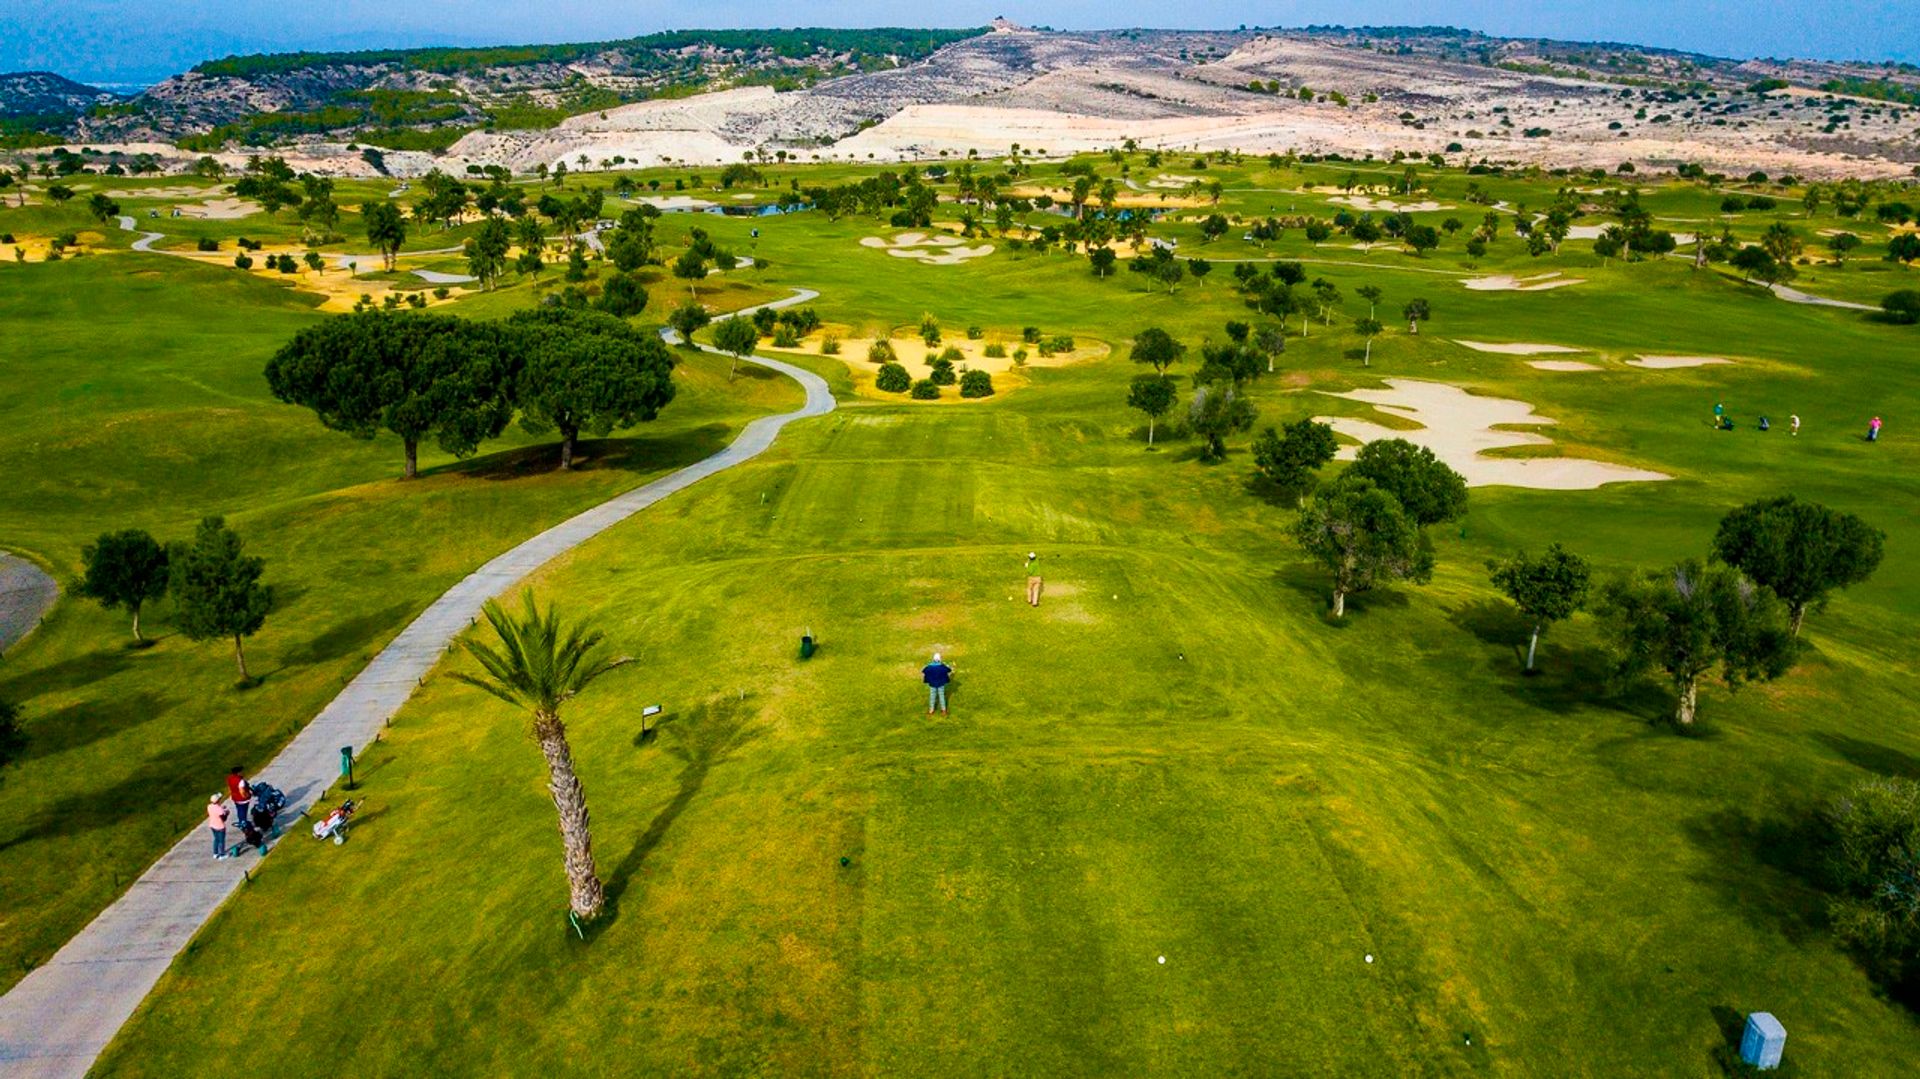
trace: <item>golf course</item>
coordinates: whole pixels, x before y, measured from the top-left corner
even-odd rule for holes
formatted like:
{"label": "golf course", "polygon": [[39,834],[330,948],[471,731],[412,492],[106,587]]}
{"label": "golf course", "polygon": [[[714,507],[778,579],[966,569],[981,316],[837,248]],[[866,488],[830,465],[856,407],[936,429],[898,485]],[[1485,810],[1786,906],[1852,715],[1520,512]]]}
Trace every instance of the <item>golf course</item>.
{"label": "golf course", "polygon": [[[902,164],[681,166],[493,179],[544,226],[484,253],[505,213],[389,178],[338,180],[336,230],[229,194],[235,177],[73,175],[0,193],[0,546],[57,581],[61,597],[0,659],[0,701],[18,710],[19,751],[0,773],[0,992],[23,984],[195,829],[230,768],[262,769],[431,604],[492,558],[596,506],[721,453],[756,420],[803,410],[804,384],[753,359],[779,360],[826,380],[834,408],[790,421],[763,453],[706,476],[548,560],[501,598],[599,631],[613,666],[564,704],[604,904],[578,917],[536,718],[480,690],[497,627],[474,619],[333,787],[313,797],[184,948],[93,1065],[93,1075],[465,1075],[1732,1075],[1747,1014],[1778,1016],[1796,1075],[1908,1076],[1920,1058],[1920,963],[1887,965],[1842,931],[1827,849],[1836,804],[1865,783],[1919,779],[1920,331],[1882,298],[1920,286],[1884,187],[1843,208],[1799,180],[1616,173],[1115,148],[1106,153]],[[605,338],[672,357],[670,400],[562,443],[568,420],[525,395],[470,447],[421,438],[415,477],[391,427],[352,431],[284,374],[303,340],[330,325],[474,324],[501,348],[595,310]],[[1711,661],[1692,692],[1628,654],[1602,593],[1713,555],[1723,517],[1784,495],[1857,517],[1885,540],[1872,571],[1808,604],[1790,646],[1729,683]],[[172,593],[130,614],[84,595],[91,547],[127,528],[183,544],[215,516],[263,563],[272,603],[255,629],[207,634]],[[1385,569],[1341,594],[1301,523],[1331,508],[1361,444],[1424,446],[1462,482],[1465,501],[1403,533],[1425,570]],[[1591,566],[1592,597],[1538,636],[1489,566],[1558,545]],[[1264,431],[1320,421],[1340,451],[1291,488],[1262,463]],[[370,232],[377,206],[404,210],[410,229],[387,266]],[[313,842],[311,822],[348,797],[359,805],[346,843]],[[937,653],[953,670],[947,712],[930,714],[921,671]],[[1163,367],[1173,403],[1155,415],[1129,405]],[[536,210],[589,194],[597,214]],[[1151,330],[1180,346],[1150,367]]]}

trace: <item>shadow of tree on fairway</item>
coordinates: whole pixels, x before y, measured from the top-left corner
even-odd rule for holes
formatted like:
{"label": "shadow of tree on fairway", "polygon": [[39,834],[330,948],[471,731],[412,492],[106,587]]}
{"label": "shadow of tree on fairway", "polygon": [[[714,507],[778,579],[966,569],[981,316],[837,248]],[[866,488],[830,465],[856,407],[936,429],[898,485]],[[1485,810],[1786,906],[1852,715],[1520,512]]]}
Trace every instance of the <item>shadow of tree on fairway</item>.
{"label": "shadow of tree on fairway", "polygon": [[[220,789],[223,771],[209,764],[224,750],[222,742],[204,741],[176,746],[148,760],[141,771],[104,787],[76,781],[68,794],[40,803],[17,831],[0,836],[0,851],[40,841],[72,839],[91,831],[120,825],[123,818],[114,808],[142,804],[160,804],[179,809],[144,816],[138,822],[143,834],[151,835],[151,842],[164,845],[204,820],[202,813],[208,795]],[[85,857],[76,847],[75,857]]]}
{"label": "shadow of tree on fairway", "polygon": [[1807,811],[1796,816],[1765,818],[1730,807],[1684,821],[1682,831],[1707,857],[1707,868],[1693,876],[1721,897],[1722,905],[1763,930],[1780,932],[1792,943],[1801,944],[1826,928],[1827,919],[1821,855],[1824,830],[1817,816]]}
{"label": "shadow of tree on fairway", "polygon": [[40,695],[82,689],[120,674],[143,655],[151,654],[155,649],[128,649],[117,642],[111,646],[71,657],[40,667],[29,668],[14,666],[8,677],[0,680],[0,693],[18,704]]}
{"label": "shadow of tree on fairway", "polygon": [[665,742],[664,754],[682,762],[676,793],[659,812],[607,880],[606,891],[609,914],[617,917],[620,899],[653,850],[657,848],[682,813],[702,789],[712,768],[730,757],[760,734],[748,730],[749,706],[742,700],[720,697],[693,708],[685,715],[655,726]]}
{"label": "shadow of tree on fairway", "polygon": [[1912,779],[1920,779],[1920,758],[1900,750],[1869,741],[1831,732],[1815,733],[1815,739],[1855,766],[1888,777]]}
{"label": "shadow of tree on fairway", "polygon": [[396,627],[413,611],[410,604],[397,604],[378,611],[363,613],[340,622],[283,653],[281,665],[271,674],[287,668],[326,663],[343,658],[367,646],[387,629]]}
{"label": "shadow of tree on fairway", "polygon": [[[633,471],[675,470],[710,456],[725,446],[733,429],[727,424],[714,422],[659,438],[582,439],[576,442],[573,472],[618,469]],[[421,470],[421,477],[445,476],[500,481],[512,481],[557,473],[561,448],[557,441],[507,450]]]}
{"label": "shadow of tree on fairway", "polygon": [[52,756],[87,746],[155,720],[170,710],[177,703],[146,690],[126,695],[82,701],[43,715],[32,717],[31,732],[24,758],[28,760]]}

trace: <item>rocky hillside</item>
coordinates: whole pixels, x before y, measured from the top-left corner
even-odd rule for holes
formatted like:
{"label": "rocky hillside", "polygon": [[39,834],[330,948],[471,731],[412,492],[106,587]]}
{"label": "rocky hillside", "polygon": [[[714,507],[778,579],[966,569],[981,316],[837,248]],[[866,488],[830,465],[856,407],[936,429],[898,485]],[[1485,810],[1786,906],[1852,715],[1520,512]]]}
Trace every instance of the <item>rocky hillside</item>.
{"label": "rocky hillside", "polygon": [[72,117],[98,105],[112,104],[120,99],[115,94],[76,82],[49,72],[0,73],[0,117]]}

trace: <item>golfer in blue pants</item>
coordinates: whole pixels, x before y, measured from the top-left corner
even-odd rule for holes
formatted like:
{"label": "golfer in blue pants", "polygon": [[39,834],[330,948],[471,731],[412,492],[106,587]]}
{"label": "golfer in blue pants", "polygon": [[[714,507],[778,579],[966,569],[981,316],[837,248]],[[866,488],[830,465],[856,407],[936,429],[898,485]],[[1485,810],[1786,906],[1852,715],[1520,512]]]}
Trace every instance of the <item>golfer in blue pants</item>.
{"label": "golfer in blue pants", "polygon": [[937,710],[943,714],[947,714],[947,688],[954,670],[942,660],[942,656],[936,652],[929,664],[924,667],[922,672],[923,680],[929,689],[929,700],[928,715],[933,714]]}

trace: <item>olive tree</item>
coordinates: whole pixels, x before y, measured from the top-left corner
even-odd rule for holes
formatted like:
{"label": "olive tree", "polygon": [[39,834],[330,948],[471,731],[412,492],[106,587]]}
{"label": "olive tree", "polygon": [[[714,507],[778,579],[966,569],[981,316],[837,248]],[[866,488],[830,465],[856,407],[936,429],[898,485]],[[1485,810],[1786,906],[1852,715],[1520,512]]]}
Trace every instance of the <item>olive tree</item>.
{"label": "olive tree", "polygon": [[1537,559],[1523,550],[1503,562],[1488,561],[1492,582],[1513,601],[1518,611],[1532,623],[1524,670],[1533,673],[1538,640],[1548,624],[1566,619],[1585,605],[1590,591],[1591,570],[1587,560],[1554,543]]}
{"label": "olive tree", "polygon": [[1695,722],[1699,681],[1717,668],[1730,691],[1749,681],[1769,681],[1787,672],[1795,659],[1795,649],[1784,604],[1769,589],[1755,583],[1731,566],[1689,559],[1669,568],[1639,573],[1610,582],[1602,591],[1599,610],[1618,655],[1620,676],[1627,679],[1655,669],[1665,671],[1678,697],[1672,721],[1683,728]]}
{"label": "olive tree", "polygon": [[1305,551],[1331,573],[1331,613],[1334,618],[1343,617],[1347,596],[1369,590],[1381,581],[1406,580],[1421,584],[1430,579],[1433,565],[1432,553],[1415,521],[1390,492],[1350,470],[1316,492],[1295,521],[1292,535]]}
{"label": "olive tree", "polygon": [[1723,517],[1713,542],[1713,555],[1770,589],[1787,604],[1792,634],[1798,636],[1807,608],[1824,606],[1832,591],[1865,581],[1877,568],[1883,556],[1885,534],[1856,516],[1787,495],[1745,504]]}
{"label": "olive tree", "polygon": [[1337,450],[1337,441],[1331,426],[1308,419],[1302,419],[1286,425],[1282,433],[1268,427],[1254,440],[1253,451],[1256,466],[1262,476],[1278,488],[1293,494],[1298,503],[1315,487],[1317,471],[1333,459]]}
{"label": "olive tree", "polygon": [[82,552],[84,571],[76,591],[110,609],[125,609],[131,614],[133,638],[137,642],[144,641],[140,629],[140,612],[143,604],[160,598],[166,593],[170,577],[167,552],[151,535],[140,529],[128,529],[102,535]]}
{"label": "olive tree", "polygon": [[1131,381],[1127,401],[1129,407],[1144,412],[1149,420],[1149,448],[1154,444],[1155,424],[1158,418],[1170,411],[1176,398],[1174,384],[1170,379],[1158,374],[1141,374]]}

